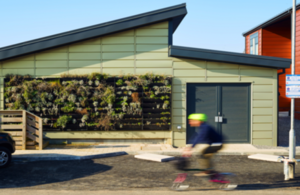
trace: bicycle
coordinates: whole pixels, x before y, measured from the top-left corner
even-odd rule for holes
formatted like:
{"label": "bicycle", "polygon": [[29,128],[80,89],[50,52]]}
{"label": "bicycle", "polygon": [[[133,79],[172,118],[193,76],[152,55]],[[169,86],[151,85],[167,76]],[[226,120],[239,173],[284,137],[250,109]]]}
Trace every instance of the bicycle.
{"label": "bicycle", "polygon": [[[203,179],[210,182],[215,184],[218,185],[218,189],[227,190],[233,190],[237,188],[237,185],[232,183],[230,178],[236,175],[229,173],[223,173],[215,171],[214,172],[206,176],[202,176]],[[187,190],[189,187],[189,185],[183,185],[183,183],[186,179],[188,177],[188,173],[186,172],[195,171],[203,171],[200,169],[185,169],[186,166],[187,168],[188,160],[187,162],[187,157],[181,157],[183,158],[178,158],[177,161],[176,168],[181,170],[185,172],[186,173],[179,173],[176,178],[173,182],[171,188],[171,190],[181,191],[183,190]]]}

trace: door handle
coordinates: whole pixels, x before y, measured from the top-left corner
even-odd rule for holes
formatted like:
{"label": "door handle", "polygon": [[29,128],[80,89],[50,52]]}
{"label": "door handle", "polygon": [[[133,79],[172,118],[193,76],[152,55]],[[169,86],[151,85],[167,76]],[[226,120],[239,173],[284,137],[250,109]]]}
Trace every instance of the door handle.
{"label": "door handle", "polygon": [[215,122],[219,122],[219,116],[215,116]]}
{"label": "door handle", "polygon": [[223,121],[223,116],[215,116],[215,122],[217,122],[222,123]]}
{"label": "door handle", "polygon": [[219,123],[223,122],[223,116],[219,116],[218,118],[218,122],[221,122]]}

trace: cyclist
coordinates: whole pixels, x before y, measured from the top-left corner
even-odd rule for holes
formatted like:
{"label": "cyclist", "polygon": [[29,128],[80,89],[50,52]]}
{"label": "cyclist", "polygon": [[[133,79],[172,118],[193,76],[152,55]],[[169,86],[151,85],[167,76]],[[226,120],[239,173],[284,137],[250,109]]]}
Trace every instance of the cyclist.
{"label": "cyclist", "polygon": [[192,136],[191,145],[187,145],[187,146],[184,151],[184,154],[190,156],[193,148],[197,154],[201,156],[198,160],[198,161],[203,171],[199,173],[193,174],[196,176],[206,176],[215,173],[213,170],[212,165],[211,159],[212,159],[214,153],[215,153],[222,148],[222,136],[214,130],[214,128],[207,123],[206,124],[207,119],[207,115],[200,113],[188,115],[189,123],[190,127],[194,127],[198,128],[194,136]]}

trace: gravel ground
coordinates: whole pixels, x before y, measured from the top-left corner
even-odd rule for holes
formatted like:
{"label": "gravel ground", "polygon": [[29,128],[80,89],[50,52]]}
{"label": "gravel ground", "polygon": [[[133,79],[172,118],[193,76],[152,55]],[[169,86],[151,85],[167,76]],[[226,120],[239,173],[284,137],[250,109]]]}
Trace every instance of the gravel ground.
{"label": "gravel ground", "polygon": [[[286,117],[280,116],[282,117],[279,117],[278,140],[278,147],[269,146],[253,145],[257,148],[262,149],[283,149],[288,150],[289,143],[289,139],[290,121],[290,117]],[[295,119],[294,122],[294,127],[296,134],[296,147],[297,145],[296,150],[299,151],[300,151],[300,120]]]}
{"label": "gravel ground", "polygon": [[[171,162],[161,163],[136,159],[131,155],[89,160],[73,161],[15,162],[9,167],[4,169],[0,169],[0,190],[10,188],[32,190],[48,190],[52,189],[59,190],[78,190],[82,191],[107,190],[168,190],[175,178],[180,171],[176,170]],[[245,156],[218,156],[215,160],[215,166],[217,171],[234,173],[236,176],[231,178],[234,183],[239,185],[239,189],[243,190],[248,189],[267,189],[274,188],[287,189],[299,187],[300,173],[300,167],[296,165],[296,179],[289,181],[283,181],[283,167],[281,163],[266,162],[249,159]],[[184,184],[190,185],[190,189],[215,189],[219,187],[217,184],[212,184],[201,177],[196,177],[192,175],[196,172],[189,172],[188,177]],[[193,156],[191,168],[197,168],[197,164]]]}

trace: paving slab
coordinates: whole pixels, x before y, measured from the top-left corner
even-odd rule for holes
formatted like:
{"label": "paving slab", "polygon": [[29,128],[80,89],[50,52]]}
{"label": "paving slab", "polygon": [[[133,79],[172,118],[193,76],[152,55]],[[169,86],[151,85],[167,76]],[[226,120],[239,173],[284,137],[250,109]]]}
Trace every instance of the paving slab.
{"label": "paving slab", "polygon": [[261,160],[273,162],[281,162],[282,156],[275,155],[261,154],[256,154],[248,156],[249,159]]}
{"label": "paving slab", "polygon": [[175,157],[171,156],[156,154],[147,153],[143,154],[135,155],[134,157],[138,159],[147,160],[159,162],[163,162],[170,161],[175,159]]}

